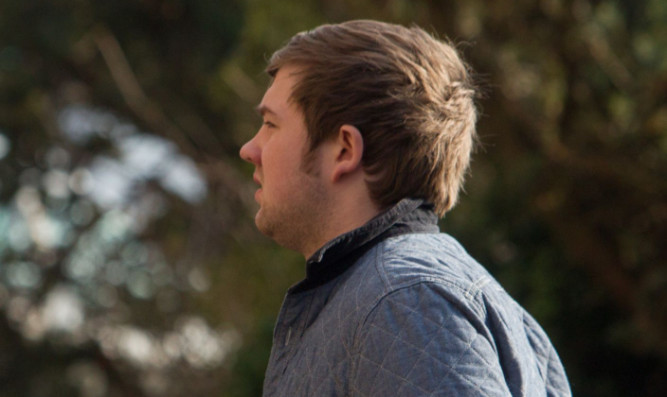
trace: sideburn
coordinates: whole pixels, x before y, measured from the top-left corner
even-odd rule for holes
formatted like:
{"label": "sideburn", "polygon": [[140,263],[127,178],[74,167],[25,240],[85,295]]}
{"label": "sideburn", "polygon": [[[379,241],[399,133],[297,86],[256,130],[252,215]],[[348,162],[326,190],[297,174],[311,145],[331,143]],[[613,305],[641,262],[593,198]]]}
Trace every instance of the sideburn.
{"label": "sideburn", "polygon": [[319,177],[320,173],[320,168],[316,165],[316,161],[317,157],[316,155],[317,147],[313,148],[307,147],[301,155],[301,162],[300,167],[301,171],[308,175],[312,177]]}

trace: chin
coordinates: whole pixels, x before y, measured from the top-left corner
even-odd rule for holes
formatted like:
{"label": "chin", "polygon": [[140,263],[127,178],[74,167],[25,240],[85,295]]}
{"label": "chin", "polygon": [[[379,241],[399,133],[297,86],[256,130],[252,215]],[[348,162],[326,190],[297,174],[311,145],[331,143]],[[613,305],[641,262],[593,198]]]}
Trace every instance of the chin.
{"label": "chin", "polygon": [[266,220],[262,213],[262,209],[260,207],[260,209],[255,216],[255,224],[257,228],[260,232],[268,237],[269,237],[273,238],[274,232],[273,228],[270,227],[270,223],[266,221]]}

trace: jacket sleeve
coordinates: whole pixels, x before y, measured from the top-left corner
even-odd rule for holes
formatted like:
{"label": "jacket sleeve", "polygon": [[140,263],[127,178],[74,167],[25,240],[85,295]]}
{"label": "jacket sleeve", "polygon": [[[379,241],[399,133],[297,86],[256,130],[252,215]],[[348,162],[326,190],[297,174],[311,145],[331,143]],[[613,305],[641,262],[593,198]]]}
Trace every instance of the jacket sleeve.
{"label": "jacket sleeve", "polygon": [[482,326],[465,307],[451,299],[440,289],[428,283],[422,283],[395,291],[381,299],[358,330],[350,379],[350,395],[355,396],[509,396],[510,392],[507,387],[495,348]]}

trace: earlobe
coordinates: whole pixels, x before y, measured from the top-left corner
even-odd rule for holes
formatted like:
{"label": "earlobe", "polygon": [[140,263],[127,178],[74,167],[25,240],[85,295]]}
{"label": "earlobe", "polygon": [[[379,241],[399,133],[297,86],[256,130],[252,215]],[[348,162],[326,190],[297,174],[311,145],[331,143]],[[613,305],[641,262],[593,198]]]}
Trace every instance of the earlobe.
{"label": "earlobe", "polygon": [[336,155],[332,177],[332,182],[338,182],[342,179],[360,170],[364,147],[363,138],[359,130],[354,126],[346,124],[340,127],[336,141]]}

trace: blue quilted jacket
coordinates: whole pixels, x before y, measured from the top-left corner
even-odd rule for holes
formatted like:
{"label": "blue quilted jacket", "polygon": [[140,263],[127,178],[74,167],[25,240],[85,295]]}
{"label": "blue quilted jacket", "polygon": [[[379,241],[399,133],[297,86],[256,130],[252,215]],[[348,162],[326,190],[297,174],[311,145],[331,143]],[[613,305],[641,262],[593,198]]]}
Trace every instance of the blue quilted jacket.
{"label": "blue quilted jacket", "polygon": [[528,396],[571,396],[570,388],[562,365],[548,337],[534,319],[504,291],[494,278],[451,237],[438,231],[436,216],[430,206],[419,200],[406,199],[362,227],[332,240],[308,260],[306,278],[287,292],[275,329],[273,345],[264,383],[264,396]]}

